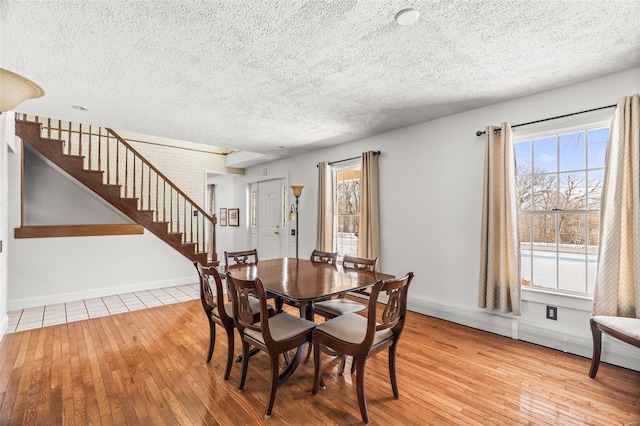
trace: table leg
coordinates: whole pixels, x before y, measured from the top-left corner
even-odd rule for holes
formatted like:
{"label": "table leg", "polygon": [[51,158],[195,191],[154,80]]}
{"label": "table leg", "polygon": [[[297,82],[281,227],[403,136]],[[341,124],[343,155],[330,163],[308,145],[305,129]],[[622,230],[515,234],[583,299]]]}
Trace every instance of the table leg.
{"label": "table leg", "polygon": [[304,351],[305,347],[308,343],[304,343],[304,344],[297,348],[296,353],[294,357],[291,361],[287,368],[283,373],[279,375],[278,380],[278,384],[280,384],[287,381],[294,372],[298,366],[303,356]]}

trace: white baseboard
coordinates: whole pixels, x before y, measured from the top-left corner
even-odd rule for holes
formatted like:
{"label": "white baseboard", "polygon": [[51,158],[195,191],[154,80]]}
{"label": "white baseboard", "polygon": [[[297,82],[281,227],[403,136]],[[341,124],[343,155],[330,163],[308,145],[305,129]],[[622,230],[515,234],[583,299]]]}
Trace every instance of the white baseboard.
{"label": "white baseboard", "polygon": [[[485,311],[484,309],[444,305],[431,301],[409,298],[408,303],[408,310],[485,331],[505,336],[588,358],[592,357],[592,338],[588,324],[583,335],[569,330],[544,328],[541,324],[525,320],[518,317]],[[636,348],[603,334],[601,361],[607,363],[634,370],[640,371],[640,351]]]}
{"label": "white baseboard", "polygon": [[187,277],[155,281],[118,286],[108,287],[75,292],[71,292],[52,295],[18,299],[8,301],[8,309],[9,311],[41,306],[74,301],[114,295],[162,288],[197,283],[193,276]]}

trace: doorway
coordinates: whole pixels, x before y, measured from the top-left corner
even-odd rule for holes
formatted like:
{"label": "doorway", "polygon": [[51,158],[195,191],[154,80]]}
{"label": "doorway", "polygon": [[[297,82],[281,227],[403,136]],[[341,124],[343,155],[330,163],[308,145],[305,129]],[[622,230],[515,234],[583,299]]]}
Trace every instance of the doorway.
{"label": "doorway", "polygon": [[260,259],[270,259],[282,257],[282,242],[286,232],[282,229],[283,217],[283,186],[280,179],[264,181],[258,183],[258,213],[257,217],[258,237],[257,245]]}

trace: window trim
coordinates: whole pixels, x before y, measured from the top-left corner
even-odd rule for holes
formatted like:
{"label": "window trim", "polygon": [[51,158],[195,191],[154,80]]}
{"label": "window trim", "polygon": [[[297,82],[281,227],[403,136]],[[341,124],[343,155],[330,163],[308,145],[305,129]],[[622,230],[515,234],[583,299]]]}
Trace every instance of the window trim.
{"label": "window trim", "polygon": [[[337,242],[338,213],[337,212],[337,173],[346,170],[360,170],[361,166],[361,161],[360,157],[344,161],[343,161],[338,165],[331,165],[333,188],[332,186],[333,206],[332,216],[333,218],[332,241],[332,251],[338,251]],[[338,255],[338,260],[341,261],[344,254],[339,252]],[[344,216],[357,216],[355,215],[341,215]]]}
{"label": "window trim", "polygon": [[[536,139],[553,134],[560,135],[580,131],[588,132],[592,130],[603,128],[610,128],[612,112],[605,110],[593,112],[578,116],[573,116],[548,122],[538,123],[522,129],[513,129],[513,137],[514,145],[519,142]],[[522,300],[539,303],[551,303],[581,310],[590,311],[593,303],[593,295],[588,293],[575,293],[556,289],[528,286],[520,284],[522,292]],[[575,211],[581,213],[584,211]]]}

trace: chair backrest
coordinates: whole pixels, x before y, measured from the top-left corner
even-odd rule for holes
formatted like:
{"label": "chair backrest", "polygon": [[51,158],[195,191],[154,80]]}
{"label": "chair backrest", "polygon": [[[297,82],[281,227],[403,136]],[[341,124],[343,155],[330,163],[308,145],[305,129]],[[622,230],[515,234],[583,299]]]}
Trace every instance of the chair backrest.
{"label": "chair backrest", "polygon": [[310,259],[312,262],[321,263],[326,263],[336,265],[337,260],[338,252],[328,252],[317,250],[313,250]]}
{"label": "chair backrest", "polygon": [[[220,275],[215,267],[204,267],[198,262],[194,262],[194,265],[198,273],[200,282],[200,296],[203,307],[207,315],[211,315],[212,311],[217,307],[219,307],[218,314],[221,318],[228,318],[224,309],[224,298],[222,282]],[[213,290],[211,284],[211,278],[213,278],[213,283],[215,287],[215,294],[213,294]]]}
{"label": "chair backrest", "polygon": [[[259,277],[253,280],[248,280],[234,277],[231,270],[226,274],[229,291],[233,300],[234,318],[238,330],[243,333],[245,328],[262,332],[266,343],[269,340],[273,341],[269,331],[268,321],[269,315],[266,300],[266,293],[262,282]],[[256,312],[253,312],[248,298],[255,297],[257,294],[260,305],[260,322],[255,324],[254,320]]]}
{"label": "chair backrest", "polygon": [[225,251],[225,262],[226,266],[241,265],[250,265],[258,263],[258,258],[257,249],[252,249],[250,250],[239,251],[229,252]]}
{"label": "chair backrest", "polygon": [[[376,283],[371,292],[369,300],[367,333],[362,345],[372,345],[376,332],[385,329],[391,329],[395,340],[399,338],[404,325],[407,307],[407,298],[409,286],[414,276],[413,272],[410,272],[402,278],[397,279],[381,280]],[[385,292],[388,298],[380,319],[377,318],[377,310],[379,294]]]}
{"label": "chair backrest", "polygon": [[345,269],[357,269],[366,270],[371,272],[375,272],[377,268],[377,264],[378,258],[373,259],[357,257],[348,255],[344,255],[342,263]]}

